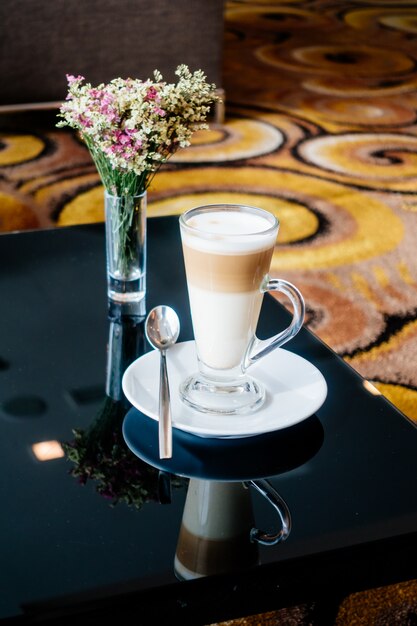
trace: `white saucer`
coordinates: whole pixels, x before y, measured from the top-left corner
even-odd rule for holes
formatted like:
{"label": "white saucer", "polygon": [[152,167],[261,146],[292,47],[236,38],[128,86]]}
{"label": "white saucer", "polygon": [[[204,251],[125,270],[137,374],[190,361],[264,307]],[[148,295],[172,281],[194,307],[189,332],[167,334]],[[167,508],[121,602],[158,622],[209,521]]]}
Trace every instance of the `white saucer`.
{"label": "white saucer", "polygon": [[[318,410],[327,396],[327,384],[321,372],[311,363],[298,355],[281,348],[275,350],[250,367],[249,373],[264,385],[266,392],[266,401],[256,412],[235,416],[214,416],[198,412],[185,405],[179,397],[178,389],[181,382],[198,369],[194,341],[178,343],[167,351],[167,364],[170,388],[172,419],[173,426],[198,436],[219,438],[228,437],[244,437],[253,436],[286,428],[308,418]],[[122,388],[127,399],[135,408],[153,419],[158,420],[160,355],[158,351],[152,350],[136,360],[126,369],[122,381]]]}

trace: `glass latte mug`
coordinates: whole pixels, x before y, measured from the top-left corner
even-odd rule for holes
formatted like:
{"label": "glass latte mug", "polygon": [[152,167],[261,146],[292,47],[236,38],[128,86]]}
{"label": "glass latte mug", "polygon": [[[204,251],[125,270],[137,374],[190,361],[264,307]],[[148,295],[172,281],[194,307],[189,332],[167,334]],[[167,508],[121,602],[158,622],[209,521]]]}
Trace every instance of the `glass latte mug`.
{"label": "glass latte mug", "polygon": [[[265,400],[265,392],[261,382],[249,376],[246,371],[255,362],[295,336],[303,325],[305,309],[303,297],[297,288],[287,281],[269,278],[268,274],[280,224],[274,215],[260,208],[240,205],[219,204],[199,207],[187,211],[180,216],[180,228],[191,313],[199,370],[180,384],[180,396],[184,403],[201,412],[228,415],[247,413],[260,407]],[[270,339],[260,340],[255,335],[264,293],[269,291],[280,291],[291,301],[293,316],[289,326]]]}

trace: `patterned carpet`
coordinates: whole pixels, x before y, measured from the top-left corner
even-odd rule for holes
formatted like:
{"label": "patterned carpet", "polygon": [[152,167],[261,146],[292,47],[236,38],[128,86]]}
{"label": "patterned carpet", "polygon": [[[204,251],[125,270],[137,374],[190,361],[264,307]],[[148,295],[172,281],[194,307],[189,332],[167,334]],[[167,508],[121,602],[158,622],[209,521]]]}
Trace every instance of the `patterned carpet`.
{"label": "patterned carpet", "polygon": [[[417,421],[417,226],[417,2],[309,0],[263,1],[227,1],[225,21],[224,79],[226,114],[225,123],[195,135],[193,145],[175,156],[155,178],[149,193],[149,217],[178,213],[201,203],[236,202],[261,206],[275,213],[282,222],[271,273],[295,282],[306,296],[308,326],[410,418]],[[102,187],[87,151],[72,132],[45,126],[45,113],[0,117],[0,231],[61,226],[103,220]]]}

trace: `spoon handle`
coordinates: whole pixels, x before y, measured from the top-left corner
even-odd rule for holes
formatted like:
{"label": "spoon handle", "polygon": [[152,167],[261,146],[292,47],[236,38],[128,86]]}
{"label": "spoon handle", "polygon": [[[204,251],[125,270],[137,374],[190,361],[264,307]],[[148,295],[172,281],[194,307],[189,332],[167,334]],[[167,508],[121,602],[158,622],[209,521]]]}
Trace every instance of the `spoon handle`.
{"label": "spoon handle", "polygon": [[160,369],[160,383],[159,406],[159,427],[158,431],[159,435],[159,452],[160,458],[172,458],[172,426],[170,406],[170,396],[166,360],[166,354],[164,350],[161,350]]}

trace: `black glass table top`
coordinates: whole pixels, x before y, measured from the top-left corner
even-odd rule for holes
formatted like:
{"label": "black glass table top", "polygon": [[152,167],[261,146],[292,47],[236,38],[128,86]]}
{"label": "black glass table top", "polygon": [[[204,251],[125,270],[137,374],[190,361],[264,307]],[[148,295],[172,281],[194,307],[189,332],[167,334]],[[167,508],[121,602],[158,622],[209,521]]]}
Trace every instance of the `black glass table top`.
{"label": "black glass table top", "polygon": [[[0,620],[27,623],[53,622],[64,624],[80,620],[80,614],[124,616],[126,620],[140,612],[142,625],[178,615],[184,624],[204,624],[317,597],[332,585],[346,591],[417,576],[417,430],[413,424],[380,395],[373,395],[359,375],[305,328],[285,347],[309,360],[323,373],[329,387],[326,401],[313,417],[291,433],[259,437],[252,447],[246,442],[230,444],[231,464],[227,463],[227,444],[223,442],[218,456],[223,471],[217,470],[214,442],[203,442],[191,453],[205,455],[210,473],[199,472],[196,479],[234,481],[265,477],[285,501],[291,514],[292,528],[285,542],[260,547],[257,565],[232,567],[195,580],[180,581],[174,570],[174,560],[187,493],[187,468],[174,463],[158,469],[139,459],[141,476],[131,485],[147,485],[142,495],[122,485],[122,479],[138,471],[138,465],[124,466],[116,484],[100,495],[97,481],[71,475],[72,462],[66,456],[44,461],[37,460],[32,445],[45,441],[72,442],[74,429],[88,429],[101,414],[117,421],[118,473],[126,451],[121,434],[123,418],[132,409],[122,396],[120,378],[127,364],[148,350],[141,319],[110,319],[106,293],[104,226],[100,224],[43,231],[9,234],[0,236],[1,290],[0,360],[1,573]],[[180,342],[192,338],[177,217],[148,219],[148,269],[146,309],[165,303],[176,309],[181,321]],[[267,295],[261,317],[259,336],[275,334],[289,316],[282,306]],[[266,500],[253,491],[252,496],[256,526],[274,531],[278,516]],[[143,439],[152,439],[157,424],[142,415]],[[133,500],[112,505],[118,492]],[[188,451],[187,434],[177,433]]]}

